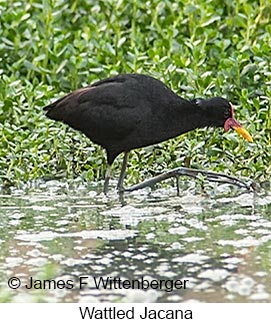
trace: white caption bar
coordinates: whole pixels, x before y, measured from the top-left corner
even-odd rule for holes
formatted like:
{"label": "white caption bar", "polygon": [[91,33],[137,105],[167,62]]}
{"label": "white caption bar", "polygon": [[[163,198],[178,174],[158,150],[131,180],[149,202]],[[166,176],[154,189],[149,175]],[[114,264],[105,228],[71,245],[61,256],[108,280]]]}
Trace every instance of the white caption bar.
{"label": "white caption bar", "polygon": [[167,321],[176,322],[220,323],[239,322],[253,323],[257,322],[266,323],[270,323],[270,316],[271,304],[223,304],[185,303],[173,304],[169,303],[137,304],[121,304],[99,303],[88,304],[84,303],[48,304],[39,304],[33,303],[29,304],[16,303],[12,304],[0,304],[1,321],[15,323],[24,323],[63,322],[67,323],[88,322],[154,322],[159,321],[163,322]]}

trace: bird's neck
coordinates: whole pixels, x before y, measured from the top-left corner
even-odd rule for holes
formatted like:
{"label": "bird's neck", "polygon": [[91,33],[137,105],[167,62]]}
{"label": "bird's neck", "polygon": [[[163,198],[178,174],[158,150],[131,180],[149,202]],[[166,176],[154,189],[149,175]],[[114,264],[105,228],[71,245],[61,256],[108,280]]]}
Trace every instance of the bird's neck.
{"label": "bird's neck", "polygon": [[176,125],[178,128],[177,124],[181,124],[182,127],[180,127],[181,133],[185,133],[192,130],[202,128],[209,126],[215,126],[210,117],[210,115],[207,110],[203,107],[197,105],[192,102],[189,103],[191,104],[184,105],[181,102],[179,106],[179,111],[178,118],[176,118]]}

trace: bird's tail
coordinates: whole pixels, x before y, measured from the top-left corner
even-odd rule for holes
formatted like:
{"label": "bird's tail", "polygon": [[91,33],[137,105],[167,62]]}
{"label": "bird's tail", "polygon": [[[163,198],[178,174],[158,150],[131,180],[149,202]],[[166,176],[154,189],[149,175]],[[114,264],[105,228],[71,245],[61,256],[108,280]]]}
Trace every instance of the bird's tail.
{"label": "bird's tail", "polygon": [[69,104],[69,100],[68,100],[71,95],[72,94],[69,94],[65,96],[48,105],[43,108],[44,111],[46,111],[46,116],[54,120],[59,121],[63,121],[65,118]]}

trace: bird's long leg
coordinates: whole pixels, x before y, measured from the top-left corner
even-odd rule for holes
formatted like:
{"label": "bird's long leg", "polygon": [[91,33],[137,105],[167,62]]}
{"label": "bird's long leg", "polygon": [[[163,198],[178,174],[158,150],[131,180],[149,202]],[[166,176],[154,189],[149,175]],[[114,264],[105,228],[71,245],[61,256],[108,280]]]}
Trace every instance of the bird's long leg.
{"label": "bird's long leg", "polygon": [[117,186],[117,190],[120,192],[124,191],[125,190],[123,186],[123,184],[125,176],[127,165],[128,161],[129,151],[128,152],[124,152],[124,156],[122,164],[121,171],[118,182]]}
{"label": "bird's long leg", "polygon": [[103,190],[105,195],[107,195],[108,192],[109,182],[111,175],[111,164],[107,164],[107,168],[106,170],[104,184],[104,188]]}

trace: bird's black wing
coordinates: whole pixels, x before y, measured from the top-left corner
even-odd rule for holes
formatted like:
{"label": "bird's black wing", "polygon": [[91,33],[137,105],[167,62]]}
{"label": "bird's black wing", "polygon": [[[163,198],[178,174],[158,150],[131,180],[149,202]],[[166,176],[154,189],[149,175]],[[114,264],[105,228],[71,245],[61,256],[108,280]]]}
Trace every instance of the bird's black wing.
{"label": "bird's black wing", "polygon": [[47,112],[47,116],[52,119],[64,122],[74,128],[83,132],[92,140],[100,144],[105,148],[108,144],[113,145],[115,141],[122,140],[122,138],[130,134],[145,115],[137,109],[144,103],[145,113],[148,113],[148,102],[144,100],[144,96],[137,84],[137,80],[128,75],[121,75],[106,79],[95,83],[90,86],[77,90],[60,99],[48,106],[44,108]]}

